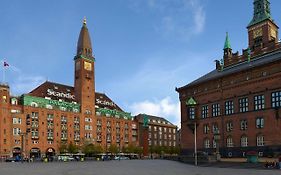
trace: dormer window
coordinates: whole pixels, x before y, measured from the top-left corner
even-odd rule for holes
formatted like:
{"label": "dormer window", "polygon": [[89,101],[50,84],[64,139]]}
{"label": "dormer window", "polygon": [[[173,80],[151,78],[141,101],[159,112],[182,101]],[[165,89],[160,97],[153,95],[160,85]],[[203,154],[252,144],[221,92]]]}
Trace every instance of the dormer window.
{"label": "dormer window", "polygon": [[33,107],[38,107],[38,104],[34,102],[31,102],[30,106],[31,105]]}

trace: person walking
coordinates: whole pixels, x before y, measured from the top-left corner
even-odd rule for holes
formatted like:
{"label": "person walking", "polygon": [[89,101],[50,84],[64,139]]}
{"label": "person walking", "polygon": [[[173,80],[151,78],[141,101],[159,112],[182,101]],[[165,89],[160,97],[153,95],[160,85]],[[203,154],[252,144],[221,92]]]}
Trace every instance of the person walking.
{"label": "person walking", "polygon": [[279,161],[278,159],[279,163],[279,169],[281,169],[281,154],[279,157]]}

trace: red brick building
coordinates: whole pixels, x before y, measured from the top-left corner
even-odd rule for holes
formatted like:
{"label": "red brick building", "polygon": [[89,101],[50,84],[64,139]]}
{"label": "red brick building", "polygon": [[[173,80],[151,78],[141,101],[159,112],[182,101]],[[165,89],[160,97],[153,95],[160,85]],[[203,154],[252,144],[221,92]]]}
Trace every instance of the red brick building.
{"label": "red brick building", "polygon": [[73,143],[81,148],[83,145],[91,143],[101,145],[106,152],[108,147],[113,144],[120,147],[125,147],[131,144],[138,145],[136,132],[137,126],[130,113],[125,112],[108,97],[107,95],[95,92],[95,59],[92,53],[92,47],[89,33],[86,25],[86,21],[84,21],[79,37],[77,47],[77,53],[74,59],[74,86],[64,85],[47,81],[42,84],[30,92],[19,97],[14,97],[10,96],[9,86],[4,84],[0,84],[0,156],[6,157],[19,155],[39,157],[59,154],[60,145]]}
{"label": "red brick building", "polygon": [[[215,152],[217,146],[219,146],[220,153],[226,157],[242,157],[249,151],[255,151],[261,156],[277,155],[281,153],[281,83],[281,46],[278,36],[278,27],[271,17],[270,8],[270,4],[268,0],[254,0],[254,14],[253,18],[247,27],[249,47],[243,50],[241,56],[238,52],[232,53],[229,36],[227,35],[224,48],[223,57],[221,61],[216,60],[216,69],[210,72],[185,86],[175,89],[179,93],[179,97],[181,104],[181,142],[182,154],[193,154],[194,150],[194,129],[197,128],[197,146],[200,151],[211,153]],[[218,135],[218,141],[213,138]]]}
{"label": "red brick building", "polygon": [[[135,117],[136,123],[138,123],[138,133],[137,133],[139,140],[139,145],[144,148],[144,156],[148,156],[149,152],[150,154],[152,150],[158,147],[174,148],[178,147],[177,142],[177,126],[175,125],[163,118],[145,114],[140,114],[136,116]],[[146,117],[147,118],[148,126],[144,128],[144,117]]]}

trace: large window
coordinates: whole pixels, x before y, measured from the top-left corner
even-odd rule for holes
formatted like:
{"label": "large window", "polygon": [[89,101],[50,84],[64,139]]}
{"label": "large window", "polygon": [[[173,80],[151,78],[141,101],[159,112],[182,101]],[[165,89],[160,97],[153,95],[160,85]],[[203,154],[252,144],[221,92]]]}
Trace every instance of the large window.
{"label": "large window", "polygon": [[233,140],[231,136],[229,136],[228,138],[227,136],[227,141],[226,146],[229,147],[233,147],[234,145]]}
{"label": "large window", "polygon": [[190,107],[189,110],[189,118],[191,119],[195,119],[195,108],[194,107]]}
{"label": "large window", "polygon": [[232,121],[228,121],[226,124],[226,128],[227,132],[231,132],[233,129],[233,122]]}
{"label": "large window", "polygon": [[256,140],[257,142],[257,146],[264,146],[264,136],[262,135],[258,135]]}
{"label": "large window", "polygon": [[204,126],[203,124],[204,131],[203,129],[204,134],[208,134],[210,130],[209,126],[210,125],[206,124]]}
{"label": "large window", "polygon": [[220,116],[220,104],[216,103],[218,104],[213,104],[212,107],[212,117],[215,117]]}
{"label": "large window", "polygon": [[233,101],[226,101],[225,104],[225,115],[230,115],[234,113],[234,105]]}
{"label": "large window", "polygon": [[265,102],[264,95],[257,95],[259,96],[254,96],[254,109],[256,110],[260,110],[265,108]]}
{"label": "large window", "polygon": [[260,117],[261,118],[257,118],[256,121],[256,128],[263,128],[264,126],[264,118]]}
{"label": "large window", "polygon": [[214,133],[218,133],[219,132],[219,128],[217,123],[213,123],[212,128],[212,132]]}
{"label": "large window", "polygon": [[272,108],[279,107],[281,107],[281,91],[277,91],[279,92],[272,92],[271,97]]}
{"label": "large window", "polygon": [[248,98],[247,97],[239,99],[239,112],[247,112],[248,110],[249,103],[248,102]]}
{"label": "large window", "polygon": [[241,144],[241,147],[247,147],[248,145],[248,137],[246,136],[242,136],[240,140]]}
{"label": "large window", "polygon": [[247,120],[241,120],[240,123],[240,129],[243,130],[247,130]]}
{"label": "large window", "polygon": [[209,139],[205,139],[204,142],[204,148],[210,148],[210,140]]}
{"label": "large window", "polygon": [[201,114],[201,118],[207,118],[208,116],[208,105],[203,105],[205,106],[202,106]]}

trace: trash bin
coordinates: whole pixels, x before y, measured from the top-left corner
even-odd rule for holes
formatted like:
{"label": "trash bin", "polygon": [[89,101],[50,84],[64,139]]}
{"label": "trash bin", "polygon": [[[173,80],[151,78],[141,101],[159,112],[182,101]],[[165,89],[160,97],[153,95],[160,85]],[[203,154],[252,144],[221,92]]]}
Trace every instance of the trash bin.
{"label": "trash bin", "polygon": [[249,151],[246,156],[247,156],[247,162],[250,163],[258,163],[258,155],[256,151]]}

